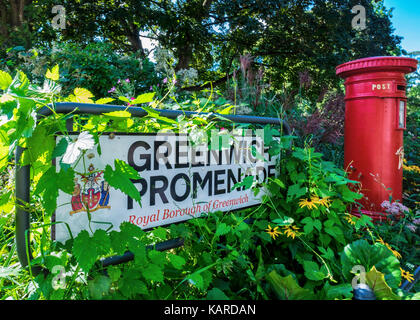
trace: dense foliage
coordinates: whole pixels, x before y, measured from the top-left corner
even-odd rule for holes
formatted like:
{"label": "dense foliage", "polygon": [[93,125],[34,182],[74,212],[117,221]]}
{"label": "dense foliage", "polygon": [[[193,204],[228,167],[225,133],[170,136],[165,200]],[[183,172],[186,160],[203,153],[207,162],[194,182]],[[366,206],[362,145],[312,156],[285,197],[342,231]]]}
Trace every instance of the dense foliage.
{"label": "dense foliage", "polygon": [[[408,77],[407,129],[404,134],[404,206],[399,202],[383,202],[390,219],[375,224],[364,214],[358,218],[349,214],[361,196],[343,169],[344,92],[341,80],[334,73],[338,64],[360,57],[405,54],[391,24],[392,10],[385,8],[383,1],[266,0],[110,1],[63,0],[59,3],[65,10],[64,28],[56,29],[53,23],[57,13],[52,12],[56,1],[0,0],[0,229],[0,300],[7,299],[353,299],[355,284],[366,283],[378,299],[419,299],[419,282],[408,292],[399,287],[414,280],[414,272],[420,264],[419,155],[420,91],[418,71]],[[73,130],[82,133],[90,147],[100,150],[99,137],[106,132],[127,132],[146,133],[187,130],[192,139],[201,139],[204,133],[215,128],[228,134],[236,125],[222,117],[227,114],[267,116],[285,119],[293,130],[289,137],[277,126],[239,125],[240,129],[264,129],[264,144],[269,146],[271,156],[280,155],[276,176],[262,185],[249,176],[236,184],[258,193],[262,188],[267,192],[259,206],[233,212],[213,212],[185,222],[144,231],[127,221],[118,230],[90,228],[95,222],[90,212],[88,228],[64,243],[52,241],[50,235],[59,192],[70,194],[74,191],[75,163],[88,157],[87,147],[74,153],[67,152],[78,143],[68,133],[65,120],[73,116]],[[31,215],[30,244],[34,258],[28,266],[21,266],[17,256],[15,238],[15,168],[27,164],[31,169],[30,203],[20,203]],[[120,158],[102,168],[109,184],[141,204],[141,197],[132,181],[140,178],[138,173]],[[135,119],[128,110],[95,115],[58,114],[55,109],[55,102],[72,102],[142,107],[148,115]],[[217,113],[223,115],[215,118],[204,114],[174,119],[165,118],[155,109],[165,109]],[[362,4],[366,10],[366,30],[352,28],[352,6]],[[133,261],[113,266],[103,266],[103,259],[128,252],[133,254]],[[170,239],[184,239],[184,246],[160,252],[155,245]],[[159,41],[151,52],[145,47],[145,39]],[[26,148],[17,164],[14,156],[18,147]],[[38,110],[51,108],[50,117],[39,116]],[[56,145],[54,136],[58,131],[64,135]]]}
{"label": "dense foliage", "polygon": [[[349,210],[361,196],[349,189],[348,184],[357,183],[347,179],[345,172],[333,163],[322,159],[322,155],[307,145],[300,147],[293,144],[294,136],[284,136],[277,140],[278,128],[264,127],[264,143],[270,146],[270,155],[282,154],[280,175],[269,180],[265,186],[257,186],[256,181],[245,179],[239,184],[257,191],[263,187],[269,192],[260,206],[233,213],[212,212],[203,217],[167,227],[144,231],[130,223],[123,223],[118,231],[100,229],[93,232],[83,231],[64,244],[50,241],[51,215],[55,209],[58,190],[72,194],[74,186],[74,169],[64,159],[67,140],[54,146],[53,136],[56,131],[66,133],[65,116],[53,112],[52,116],[32,121],[32,114],[48,103],[55,101],[104,102],[111,100],[97,99],[86,89],[76,88],[70,96],[62,97],[59,93],[59,69],[55,67],[48,70],[44,85],[40,87],[30,84],[25,74],[19,71],[13,79],[8,73],[1,72],[2,112],[9,120],[1,125],[2,157],[1,165],[5,180],[1,198],[3,235],[1,293],[2,298],[57,299],[270,299],[351,299],[353,295],[352,281],[359,278],[353,269],[355,265],[366,269],[365,280],[379,299],[418,299],[418,294],[404,292],[398,288],[404,279],[412,279],[411,271],[418,262],[418,235],[410,229],[419,221],[411,210],[398,224],[389,221],[375,226],[367,216],[355,217],[348,214]],[[164,129],[178,130],[180,122],[162,117],[153,108],[173,108],[172,103],[153,99],[154,95],[145,93],[126,103],[143,106],[149,115],[135,120],[128,111],[76,118],[74,129],[92,134],[95,139],[105,131],[120,131],[153,132]],[[35,257],[28,268],[19,267],[16,260],[13,230],[13,179],[9,168],[13,163],[12,153],[18,145],[26,147],[21,162],[32,167],[33,186],[31,196],[31,244]],[[137,199],[130,180],[139,177],[124,161],[116,160],[113,166],[105,167],[105,178],[111,186]],[[221,113],[231,112],[234,107],[221,100],[214,101],[204,97],[183,102],[182,107],[186,110],[198,109]],[[230,129],[232,123],[224,121],[220,123],[198,115],[187,121],[187,128],[193,136],[198,127],[208,129],[218,124]],[[134,254],[134,261],[120,265],[104,267],[99,260],[112,255],[123,254],[128,250]],[[185,238],[184,247],[162,252],[153,249],[155,244],[168,239]],[[87,156],[84,150],[75,159]],[[57,169],[50,164],[56,159]],[[398,239],[395,235],[395,228],[399,228]]]}
{"label": "dense foliage", "polygon": [[[223,83],[239,68],[238,56],[248,53],[255,57],[256,68],[265,67],[265,77],[277,89],[285,83],[290,83],[295,91],[299,84],[298,73],[309,69],[314,79],[313,94],[318,95],[322,90],[336,87],[340,80],[335,75],[335,66],[350,60],[363,57],[400,54],[400,37],[394,35],[390,19],[392,12],[385,7],[382,1],[347,1],[302,0],[287,1],[271,0],[208,0],[170,1],[166,0],[150,1],[90,1],[68,0],[59,2],[65,10],[65,29],[54,29],[53,23],[56,16],[51,9],[57,4],[52,0],[35,1],[2,1],[1,11],[0,48],[4,49],[21,45],[26,50],[41,47],[53,48],[54,42],[68,41],[84,46],[96,42],[107,42],[118,52],[133,52],[144,59],[148,54],[144,39],[157,41],[161,47],[173,53],[175,71],[197,69],[201,81],[213,81]],[[366,12],[366,29],[360,31],[352,27],[353,14],[350,10],[356,5],[364,5]],[[138,38],[139,33],[148,38]],[[1,51],[0,58],[5,58]]]}

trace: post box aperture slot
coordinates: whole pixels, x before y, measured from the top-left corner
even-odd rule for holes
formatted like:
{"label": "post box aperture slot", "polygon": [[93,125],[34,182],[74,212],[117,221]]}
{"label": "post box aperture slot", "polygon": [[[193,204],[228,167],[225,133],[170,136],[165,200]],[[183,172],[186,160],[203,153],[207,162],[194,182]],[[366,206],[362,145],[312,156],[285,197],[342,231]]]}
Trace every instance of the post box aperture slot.
{"label": "post box aperture slot", "polygon": [[399,100],[398,109],[398,129],[405,129],[406,125],[405,121],[406,111],[406,104],[404,100]]}
{"label": "post box aperture slot", "polygon": [[397,91],[405,91],[406,90],[406,86],[402,85],[397,85]]}

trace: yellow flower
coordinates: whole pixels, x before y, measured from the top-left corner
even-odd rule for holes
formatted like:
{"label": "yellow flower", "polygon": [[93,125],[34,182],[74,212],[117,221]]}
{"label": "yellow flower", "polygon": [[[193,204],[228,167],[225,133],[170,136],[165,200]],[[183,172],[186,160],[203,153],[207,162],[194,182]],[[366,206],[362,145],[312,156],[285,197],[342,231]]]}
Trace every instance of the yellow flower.
{"label": "yellow flower", "polygon": [[401,259],[402,257],[398,251],[394,250],[391,249],[392,252],[397,259]]}
{"label": "yellow flower", "polygon": [[315,198],[313,198],[310,200],[309,200],[305,198],[306,199],[301,199],[299,202],[299,204],[300,208],[307,207],[308,209],[317,208],[316,204],[317,203],[312,200]]}
{"label": "yellow flower", "polygon": [[348,213],[345,213],[345,218],[348,223],[352,225],[355,225],[356,223],[353,218],[355,217]]}
{"label": "yellow flower", "polygon": [[326,197],[321,199],[317,197],[314,197],[312,198],[315,203],[317,203],[328,208],[329,208],[329,207],[331,203],[331,201],[328,196]]}
{"label": "yellow flower", "polygon": [[295,236],[300,236],[300,233],[298,232],[299,228],[298,227],[289,225],[290,226],[284,226],[283,228],[285,233],[287,237],[295,238]]}
{"label": "yellow flower", "polygon": [[410,282],[412,282],[414,280],[414,276],[410,272],[403,270],[400,266],[401,273],[401,277],[409,281]]}
{"label": "yellow flower", "polygon": [[399,252],[393,249],[392,248],[389,244],[384,241],[380,236],[379,239],[376,241],[387,247],[393,254],[397,259],[401,259],[402,256],[401,256]]}
{"label": "yellow flower", "polygon": [[408,166],[403,164],[403,170],[408,171],[413,171],[419,174],[420,174],[420,167],[419,167],[415,165]]}
{"label": "yellow flower", "polygon": [[382,243],[380,244],[386,245],[386,244],[382,238],[380,236],[378,240],[377,238],[377,242]]}
{"label": "yellow flower", "polygon": [[277,238],[275,237],[281,234],[281,232],[277,230],[278,228],[278,226],[273,229],[272,229],[270,225],[269,225],[267,229],[265,229],[268,234],[274,239]]}

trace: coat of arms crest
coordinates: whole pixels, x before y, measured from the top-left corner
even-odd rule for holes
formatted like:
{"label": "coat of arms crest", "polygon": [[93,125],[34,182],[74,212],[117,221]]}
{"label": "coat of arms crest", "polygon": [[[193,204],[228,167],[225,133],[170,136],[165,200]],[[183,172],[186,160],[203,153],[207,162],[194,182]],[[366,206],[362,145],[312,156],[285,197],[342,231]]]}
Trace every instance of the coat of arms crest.
{"label": "coat of arms crest", "polygon": [[88,168],[89,173],[86,175],[80,175],[80,183],[78,178],[75,178],[75,186],[71,200],[71,204],[72,210],[70,215],[80,212],[93,212],[100,209],[107,208],[111,208],[109,205],[109,184],[103,178],[103,170],[96,170],[92,163]]}

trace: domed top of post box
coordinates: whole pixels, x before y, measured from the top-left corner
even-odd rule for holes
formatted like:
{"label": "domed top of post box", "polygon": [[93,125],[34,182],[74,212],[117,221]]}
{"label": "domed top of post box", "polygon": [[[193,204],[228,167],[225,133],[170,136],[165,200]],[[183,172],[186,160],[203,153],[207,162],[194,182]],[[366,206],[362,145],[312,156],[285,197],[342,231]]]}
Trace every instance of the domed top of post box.
{"label": "domed top of post box", "polygon": [[415,59],[404,57],[385,56],[381,57],[372,57],[360,59],[348,62],[340,65],[336,67],[336,74],[343,78],[354,75],[358,74],[376,72],[394,72],[409,73],[414,72],[417,68],[417,60]]}

